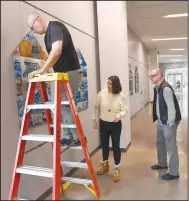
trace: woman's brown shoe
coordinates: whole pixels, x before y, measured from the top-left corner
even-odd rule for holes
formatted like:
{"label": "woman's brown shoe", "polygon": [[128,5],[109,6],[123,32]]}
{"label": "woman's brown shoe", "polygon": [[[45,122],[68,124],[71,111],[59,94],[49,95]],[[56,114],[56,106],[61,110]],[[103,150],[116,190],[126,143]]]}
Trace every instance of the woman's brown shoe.
{"label": "woman's brown shoe", "polygon": [[98,171],[97,169],[97,175],[102,175],[108,172],[109,172],[109,165],[108,161],[105,161],[101,162],[101,167],[100,167]]}
{"label": "woman's brown shoe", "polygon": [[114,171],[113,176],[113,180],[114,182],[118,182],[120,179],[120,168],[115,168]]}

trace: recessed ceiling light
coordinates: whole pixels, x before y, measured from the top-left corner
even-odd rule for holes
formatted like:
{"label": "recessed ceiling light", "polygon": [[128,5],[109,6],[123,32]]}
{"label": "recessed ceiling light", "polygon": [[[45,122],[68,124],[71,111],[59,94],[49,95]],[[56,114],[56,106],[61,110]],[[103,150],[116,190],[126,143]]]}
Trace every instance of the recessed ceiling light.
{"label": "recessed ceiling light", "polygon": [[183,55],[158,55],[161,57],[181,57]]}
{"label": "recessed ceiling light", "polygon": [[181,49],[169,49],[172,51],[184,51],[186,49],[183,48],[179,48]]}
{"label": "recessed ceiling light", "polygon": [[155,39],[150,39],[153,41],[159,41],[172,40],[185,40],[189,38],[187,37],[182,37],[178,38],[161,38],[157,39],[159,38]]}
{"label": "recessed ceiling light", "polygon": [[182,13],[180,14],[173,14],[164,16],[161,18],[172,18],[183,17],[187,17],[188,15],[188,13]]}

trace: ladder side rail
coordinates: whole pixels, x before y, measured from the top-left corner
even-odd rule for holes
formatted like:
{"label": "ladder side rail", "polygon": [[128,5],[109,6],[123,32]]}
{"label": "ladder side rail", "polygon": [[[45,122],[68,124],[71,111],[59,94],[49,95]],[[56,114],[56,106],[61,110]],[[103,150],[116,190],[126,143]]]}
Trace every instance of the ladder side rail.
{"label": "ladder side rail", "polygon": [[[54,134],[53,127],[49,126],[54,123],[53,122],[53,121],[50,109],[46,109],[44,110],[45,112],[46,117],[47,121],[48,129],[50,135],[53,135]],[[43,104],[47,102],[48,100],[48,96],[45,82],[39,82],[40,89],[41,95],[42,100]],[[61,166],[60,165],[61,173],[61,179],[63,176],[63,171]],[[64,185],[61,185],[61,189],[62,193],[64,191],[63,186]],[[52,142],[52,146],[53,148],[53,144]]]}
{"label": "ladder side rail", "polygon": [[11,200],[17,197],[18,193],[18,189],[20,181],[20,173],[16,173],[16,171],[17,167],[21,166],[23,162],[24,158],[24,154],[26,143],[26,141],[22,140],[22,136],[27,134],[30,122],[31,111],[27,112],[27,107],[28,105],[33,103],[35,92],[36,83],[29,83],[26,99],[25,104],[22,121],[19,138],[18,142],[16,155],[14,168],[12,178],[10,190],[9,195],[9,200]]}
{"label": "ladder side rail", "polygon": [[55,80],[55,88],[54,101],[55,105],[54,114],[54,132],[55,140],[53,148],[53,173],[54,173],[53,177],[53,181],[52,200],[60,200],[60,186],[62,182],[61,181],[61,170],[60,166],[61,158],[60,149],[61,131],[61,85],[61,81],[57,80],[56,82]]}
{"label": "ladder side rail", "polygon": [[[46,86],[45,82],[39,82],[41,97],[43,104],[44,104],[48,101],[48,97],[47,93]],[[54,123],[53,122],[53,121],[50,109],[44,109],[46,117],[48,128],[49,134],[53,135],[53,128],[49,126]]]}
{"label": "ladder side rail", "polygon": [[83,131],[79,116],[78,115],[74,99],[70,86],[69,81],[63,81],[63,83],[68,100],[70,104],[71,109],[74,121],[75,122],[78,133],[79,138],[81,142],[81,146],[82,146],[86,162],[88,166],[89,172],[90,175],[93,183],[93,187],[96,193],[96,196],[99,197],[100,197],[100,191],[98,186],[96,177],[92,164],[91,158],[90,158],[86,144],[86,142]]}

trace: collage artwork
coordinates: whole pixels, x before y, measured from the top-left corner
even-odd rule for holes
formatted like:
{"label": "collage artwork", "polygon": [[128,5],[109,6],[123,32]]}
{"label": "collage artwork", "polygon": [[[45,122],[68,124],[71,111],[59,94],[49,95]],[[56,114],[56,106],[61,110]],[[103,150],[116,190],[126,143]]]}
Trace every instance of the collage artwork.
{"label": "collage artwork", "polygon": [[[41,47],[36,38],[32,32],[29,32],[13,53],[13,65],[15,77],[16,85],[17,107],[18,111],[19,125],[21,127],[22,120],[26,97],[27,96],[28,82],[28,74],[33,71],[39,69],[44,63],[48,59],[46,54]],[[81,52],[80,49],[76,49],[77,53],[80,63],[81,68],[83,72],[82,82],[78,89],[75,97],[75,101],[77,108],[78,112],[79,112],[88,108],[88,92],[87,69],[87,65]],[[37,110],[32,110],[31,114],[30,123],[30,128],[39,125],[46,123],[46,118],[44,110]],[[42,103],[40,91],[38,84],[37,83],[36,87],[34,99],[34,104],[38,104]],[[48,95],[48,100],[51,101],[51,87],[49,83],[46,83],[46,87]]]}

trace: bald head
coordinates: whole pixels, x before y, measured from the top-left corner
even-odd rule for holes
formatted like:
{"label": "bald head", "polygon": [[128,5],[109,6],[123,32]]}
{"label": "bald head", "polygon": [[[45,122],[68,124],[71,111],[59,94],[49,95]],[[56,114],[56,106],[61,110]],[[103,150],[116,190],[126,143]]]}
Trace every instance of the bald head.
{"label": "bald head", "polygon": [[27,20],[27,25],[34,33],[39,34],[40,34],[40,35],[45,33],[46,29],[47,29],[48,23],[40,14],[36,12],[33,12],[29,14]]}
{"label": "bald head", "polygon": [[30,28],[36,18],[41,16],[40,15],[40,14],[36,12],[33,12],[29,14],[27,20],[27,24]]}
{"label": "bald head", "polygon": [[150,81],[151,79],[152,84],[159,85],[162,81],[164,79],[163,76],[163,72],[159,69],[154,69],[150,71],[150,76],[149,74],[150,77]]}

